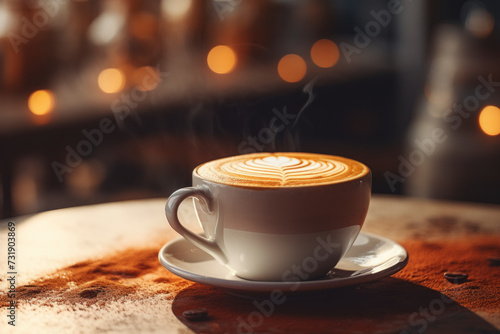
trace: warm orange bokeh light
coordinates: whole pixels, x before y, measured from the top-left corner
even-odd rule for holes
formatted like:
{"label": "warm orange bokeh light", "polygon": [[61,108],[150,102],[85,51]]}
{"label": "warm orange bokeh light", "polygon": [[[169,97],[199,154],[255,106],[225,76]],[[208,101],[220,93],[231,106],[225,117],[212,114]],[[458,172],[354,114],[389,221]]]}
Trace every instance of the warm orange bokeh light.
{"label": "warm orange bokeh light", "polygon": [[35,115],[40,116],[45,115],[49,113],[53,110],[55,103],[55,98],[52,92],[48,90],[40,90],[33,92],[30,96],[28,100],[28,107],[31,112]]}
{"label": "warm orange bokeh light", "polygon": [[323,68],[327,68],[332,67],[336,64],[339,58],[339,50],[337,46],[333,41],[326,39],[322,39],[313,44],[311,51],[311,58],[314,63],[318,66]]}
{"label": "warm orange bokeh light", "polygon": [[137,38],[142,39],[150,39],[155,37],[158,32],[159,23],[155,15],[143,12],[136,14],[131,17],[130,22],[129,28],[132,35]]}
{"label": "warm orange bokeh light", "polygon": [[109,68],[104,70],[99,74],[98,79],[98,83],[99,87],[103,92],[108,93],[116,93],[122,90],[125,84],[125,77],[122,71],[114,68]]}
{"label": "warm orange bokeh light", "polygon": [[150,91],[156,89],[159,84],[161,80],[160,75],[157,69],[153,67],[149,66],[145,66],[136,69],[133,73],[133,82],[136,87],[141,91]]}
{"label": "warm orange bokeh light", "polygon": [[210,69],[214,72],[220,74],[225,74],[231,72],[234,68],[236,64],[237,58],[235,53],[229,46],[220,45],[211,49],[207,57],[207,63]]}
{"label": "warm orange bokeh light", "polygon": [[299,56],[295,54],[288,54],[283,57],[279,62],[278,67],[278,72],[280,76],[284,81],[293,83],[301,80],[306,74],[307,68],[305,61]]}
{"label": "warm orange bokeh light", "polygon": [[486,134],[490,136],[495,136],[500,134],[500,109],[495,106],[491,105],[484,107],[480,113],[479,118],[479,124],[482,131]]}

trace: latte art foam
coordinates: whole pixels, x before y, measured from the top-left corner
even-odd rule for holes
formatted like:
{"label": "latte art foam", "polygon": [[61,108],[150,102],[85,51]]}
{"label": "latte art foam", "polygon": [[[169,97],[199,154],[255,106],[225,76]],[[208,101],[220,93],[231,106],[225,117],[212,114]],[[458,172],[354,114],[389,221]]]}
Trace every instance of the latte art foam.
{"label": "latte art foam", "polygon": [[207,180],[219,183],[237,186],[266,188],[273,187],[292,187],[309,186],[344,182],[361,177],[369,173],[368,167],[356,161],[342,157],[307,153],[256,153],[220,159],[203,164],[195,169],[195,173]]}

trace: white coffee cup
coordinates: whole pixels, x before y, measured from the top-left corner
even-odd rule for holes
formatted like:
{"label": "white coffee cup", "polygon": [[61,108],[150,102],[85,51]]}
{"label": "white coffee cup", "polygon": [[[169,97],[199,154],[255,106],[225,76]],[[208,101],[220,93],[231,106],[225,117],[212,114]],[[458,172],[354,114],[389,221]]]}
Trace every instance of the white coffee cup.
{"label": "white coffee cup", "polygon": [[[350,159],[326,155],[302,153],[257,153],[217,160],[203,164],[194,169],[192,176],[193,187],[179,189],[170,196],[165,207],[167,219],[173,229],[194,245],[207,252],[241,278],[264,281],[291,281],[315,279],[325,275],[332,269],[351,246],[364,223],[371,195],[371,172],[365,165]],[[198,235],[184,227],[179,220],[177,214],[180,203],[190,197],[196,199],[194,208],[205,233]],[[270,182],[279,179],[280,170],[285,174],[282,185]],[[263,166],[274,170],[262,172],[254,167]],[[213,164],[221,175],[212,175]],[[346,171],[346,166],[354,166],[352,171]],[[239,169],[248,168],[242,173]],[[238,182],[238,175],[243,177]],[[236,171],[230,164],[236,166]]]}

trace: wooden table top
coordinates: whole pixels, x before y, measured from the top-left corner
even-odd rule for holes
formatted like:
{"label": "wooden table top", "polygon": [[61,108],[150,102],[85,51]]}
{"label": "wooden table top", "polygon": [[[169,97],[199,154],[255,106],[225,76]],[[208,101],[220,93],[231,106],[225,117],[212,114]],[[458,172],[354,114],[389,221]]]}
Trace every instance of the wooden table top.
{"label": "wooden table top", "polygon": [[[290,299],[275,308],[269,316],[257,315],[256,300],[239,298],[205,285],[187,281],[168,272],[158,263],[157,254],[161,246],[179,235],[168,226],[164,216],[165,199],[140,200],[71,208],[39,213],[0,222],[0,284],[4,287],[0,293],[1,333],[298,333],[500,333],[500,266],[487,259],[500,257],[500,206],[374,195],[363,230],[384,236],[402,244],[410,253],[410,262],[401,272],[379,281],[350,288],[335,289],[320,295]],[[209,316],[205,321],[190,321],[181,316],[184,311],[201,307],[207,308]],[[453,284],[442,278],[445,271],[465,271],[470,278],[464,284]],[[15,233],[16,250],[8,249],[9,225]],[[12,299],[16,301],[14,327],[9,322],[9,307]],[[13,281],[16,287],[14,299],[9,296],[8,288]],[[185,205],[181,214],[189,220],[190,210]],[[14,253],[13,263],[7,263],[9,252]]]}

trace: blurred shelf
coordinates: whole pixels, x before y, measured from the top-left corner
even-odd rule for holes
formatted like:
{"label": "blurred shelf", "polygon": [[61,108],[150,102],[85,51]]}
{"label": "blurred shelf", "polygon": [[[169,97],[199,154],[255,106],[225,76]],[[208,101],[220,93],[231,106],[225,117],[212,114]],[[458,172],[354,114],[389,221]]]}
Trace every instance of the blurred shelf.
{"label": "blurred shelf", "polygon": [[[204,65],[204,60],[193,61],[187,60],[179,66],[175,65],[165,66],[165,70],[159,66],[163,76],[157,88],[145,93],[144,101],[131,101],[138,106],[129,108],[140,113],[161,109],[166,110],[192,106],[193,102],[200,101],[234,100],[239,98],[269,96],[298,89],[314,79],[318,85],[328,83],[343,82],[391,70],[391,66],[387,55],[387,46],[382,44],[362,51],[351,64],[347,63],[341,53],[339,61],[332,69],[321,69],[306,59],[308,71],[304,79],[297,83],[292,84],[284,82],[278,75],[275,67],[270,65],[255,65],[237,69],[233,73],[222,75],[212,73]],[[48,87],[56,96],[56,108],[47,116],[35,116],[29,112],[27,104],[28,95],[0,95],[0,136],[7,136],[31,131],[35,128],[57,128],[106,117],[114,118],[112,106],[119,103],[123,96],[130,94],[131,88],[115,94],[106,94],[99,90],[96,79],[102,67],[94,65],[81,70],[81,73],[61,73],[54,78],[52,87]],[[199,64],[196,68],[193,64]]]}

